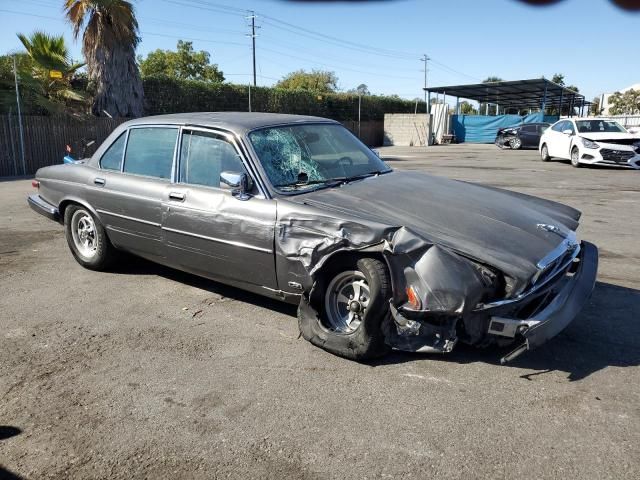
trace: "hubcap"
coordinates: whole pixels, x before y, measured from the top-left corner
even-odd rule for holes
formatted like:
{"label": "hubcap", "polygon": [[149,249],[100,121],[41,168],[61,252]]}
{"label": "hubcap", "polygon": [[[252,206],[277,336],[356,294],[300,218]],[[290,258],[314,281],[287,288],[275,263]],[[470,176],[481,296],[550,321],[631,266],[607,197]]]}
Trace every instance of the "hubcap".
{"label": "hubcap", "polygon": [[91,258],[97,253],[97,237],[95,225],[92,217],[85,210],[77,210],[73,215],[71,222],[71,229],[74,245],[80,254],[87,258]]}
{"label": "hubcap", "polygon": [[579,153],[577,150],[573,150],[572,153],[571,158],[574,164],[577,164],[579,160]]}
{"label": "hubcap", "polygon": [[370,301],[370,291],[369,286],[363,274],[359,271],[345,271],[335,276],[330,283],[325,294],[325,309],[326,313],[327,327],[331,330],[338,333],[351,333],[358,329],[363,319]]}

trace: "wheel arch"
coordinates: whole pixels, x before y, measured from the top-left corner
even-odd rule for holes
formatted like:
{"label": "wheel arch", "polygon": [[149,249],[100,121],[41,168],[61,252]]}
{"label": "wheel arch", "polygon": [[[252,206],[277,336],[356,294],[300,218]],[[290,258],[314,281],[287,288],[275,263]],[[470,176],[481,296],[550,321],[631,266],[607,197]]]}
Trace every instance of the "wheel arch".
{"label": "wheel arch", "polygon": [[386,266],[391,283],[392,292],[395,292],[396,279],[393,274],[393,271],[386,255],[385,256],[381,251],[363,250],[338,250],[327,257],[320,268],[314,273],[314,282],[321,278],[325,280],[328,272],[339,262],[349,259],[372,258],[383,262]]}
{"label": "wheel arch", "polygon": [[101,217],[93,207],[85,201],[76,197],[65,197],[59,202],[58,208],[60,216],[62,223],[64,223],[65,213],[67,208],[72,205],[77,205],[86,208],[93,216],[97,218],[101,221]]}

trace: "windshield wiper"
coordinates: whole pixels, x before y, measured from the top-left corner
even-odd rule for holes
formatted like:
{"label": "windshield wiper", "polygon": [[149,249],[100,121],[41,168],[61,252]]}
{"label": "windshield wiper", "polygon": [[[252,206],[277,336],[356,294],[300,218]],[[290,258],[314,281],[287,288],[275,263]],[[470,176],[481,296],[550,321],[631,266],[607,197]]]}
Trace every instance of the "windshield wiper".
{"label": "windshield wiper", "polygon": [[319,180],[309,180],[301,182],[295,182],[275,185],[276,188],[301,188],[310,185],[326,184],[328,186],[332,186],[341,184],[348,180],[347,177],[340,177],[336,178],[332,178]]}
{"label": "windshield wiper", "polygon": [[276,188],[291,188],[296,189],[304,187],[308,185],[323,185],[330,187],[341,185],[373,176],[375,176],[386,173],[391,170],[386,171],[375,171],[353,176],[334,177],[332,178],[317,180],[308,180],[283,184],[275,185]]}

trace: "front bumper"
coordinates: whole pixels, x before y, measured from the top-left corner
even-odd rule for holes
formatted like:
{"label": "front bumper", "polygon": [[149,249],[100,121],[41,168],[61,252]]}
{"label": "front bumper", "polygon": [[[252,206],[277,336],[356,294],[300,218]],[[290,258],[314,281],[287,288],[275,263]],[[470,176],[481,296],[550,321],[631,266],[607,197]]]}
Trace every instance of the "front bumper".
{"label": "front bumper", "polygon": [[577,315],[590,296],[596,281],[598,261],[598,251],[596,246],[587,242],[582,242],[582,249],[578,266],[573,275],[545,308],[525,321],[528,327],[523,331],[522,335],[524,342],[514,350],[500,359],[503,364],[514,359],[525,351],[534,349],[555,336],[568,326]]}
{"label": "front bumper", "polygon": [[601,148],[592,150],[588,149],[581,149],[580,154],[580,163],[595,165],[600,165],[620,167],[636,169],[640,169],[640,154],[632,150],[613,145],[603,145]]}
{"label": "front bumper", "polygon": [[36,212],[50,219],[55,221],[60,222],[60,217],[59,210],[55,206],[50,204],[43,199],[37,194],[28,196],[28,203],[31,208]]}

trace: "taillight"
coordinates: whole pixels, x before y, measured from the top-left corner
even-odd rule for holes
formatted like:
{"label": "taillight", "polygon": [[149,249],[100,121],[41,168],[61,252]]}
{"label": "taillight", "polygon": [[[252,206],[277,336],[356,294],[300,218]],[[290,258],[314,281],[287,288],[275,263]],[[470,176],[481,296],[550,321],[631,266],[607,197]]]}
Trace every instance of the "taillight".
{"label": "taillight", "polygon": [[39,189],[40,185],[40,182],[36,180],[32,180],[32,182],[31,183],[33,188]]}

